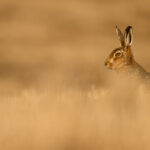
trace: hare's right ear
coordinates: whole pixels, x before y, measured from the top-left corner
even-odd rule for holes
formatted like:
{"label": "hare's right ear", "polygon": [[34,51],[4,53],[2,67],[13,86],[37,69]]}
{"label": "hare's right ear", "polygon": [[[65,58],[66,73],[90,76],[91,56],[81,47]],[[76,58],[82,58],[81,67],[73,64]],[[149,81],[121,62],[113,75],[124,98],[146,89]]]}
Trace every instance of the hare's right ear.
{"label": "hare's right ear", "polygon": [[125,35],[124,33],[125,41],[125,45],[127,46],[131,46],[132,45],[133,37],[132,30],[132,26],[128,26],[125,30]]}
{"label": "hare's right ear", "polygon": [[118,36],[121,46],[124,47],[125,45],[125,43],[124,36],[120,29],[116,26],[116,32]]}

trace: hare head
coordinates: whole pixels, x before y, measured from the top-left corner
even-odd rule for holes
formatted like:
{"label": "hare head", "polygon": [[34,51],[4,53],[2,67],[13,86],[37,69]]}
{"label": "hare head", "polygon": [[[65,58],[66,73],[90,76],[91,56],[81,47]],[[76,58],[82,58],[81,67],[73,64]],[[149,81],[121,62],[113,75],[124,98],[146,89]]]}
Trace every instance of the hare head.
{"label": "hare head", "polygon": [[113,50],[112,51],[108,57],[105,62],[105,66],[110,69],[118,71],[121,69],[122,69],[131,64],[132,64],[133,60],[133,55],[131,50],[132,40],[132,28],[133,27],[129,26],[126,28],[124,33],[122,33],[120,29],[116,26],[116,30],[120,43],[120,47],[117,48]]}

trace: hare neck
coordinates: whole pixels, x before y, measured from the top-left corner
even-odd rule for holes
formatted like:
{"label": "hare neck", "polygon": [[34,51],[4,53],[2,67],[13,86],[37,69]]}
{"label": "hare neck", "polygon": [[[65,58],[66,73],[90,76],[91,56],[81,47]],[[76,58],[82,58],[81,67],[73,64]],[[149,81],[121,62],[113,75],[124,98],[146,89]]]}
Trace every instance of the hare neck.
{"label": "hare neck", "polygon": [[132,61],[130,63],[123,66],[117,70],[118,73],[133,74],[141,76],[143,76],[147,73],[144,68],[137,63],[133,58]]}

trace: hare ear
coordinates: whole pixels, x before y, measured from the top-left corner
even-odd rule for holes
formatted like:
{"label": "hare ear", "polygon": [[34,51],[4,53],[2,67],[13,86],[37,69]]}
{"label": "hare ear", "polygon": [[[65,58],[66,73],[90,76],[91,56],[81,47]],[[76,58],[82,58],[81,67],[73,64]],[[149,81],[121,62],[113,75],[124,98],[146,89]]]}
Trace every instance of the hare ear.
{"label": "hare ear", "polygon": [[120,29],[116,26],[116,32],[118,36],[119,40],[121,44],[121,46],[125,47],[123,46],[125,46],[124,36]]}
{"label": "hare ear", "polygon": [[125,36],[124,34],[125,40],[126,47],[127,46],[131,46],[132,45],[133,37],[132,30],[132,26],[128,26],[125,30]]}

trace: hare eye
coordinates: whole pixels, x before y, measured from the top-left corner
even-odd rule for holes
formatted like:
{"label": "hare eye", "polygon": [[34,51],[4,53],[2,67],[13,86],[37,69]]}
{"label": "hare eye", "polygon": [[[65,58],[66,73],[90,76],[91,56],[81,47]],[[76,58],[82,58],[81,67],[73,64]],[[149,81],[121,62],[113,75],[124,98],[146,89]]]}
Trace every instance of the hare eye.
{"label": "hare eye", "polygon": [[122,53],[118,52],[116,54],[115,52],[115,57],[121,57],[122,55]]}

